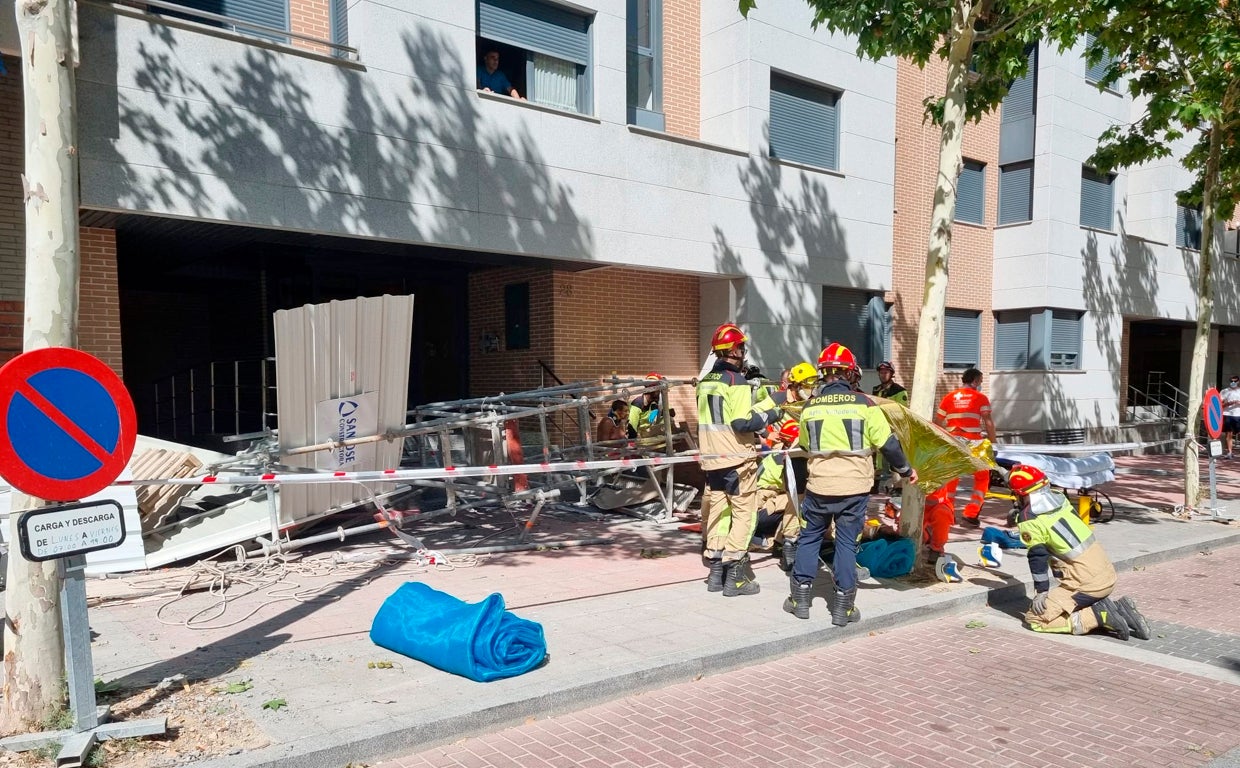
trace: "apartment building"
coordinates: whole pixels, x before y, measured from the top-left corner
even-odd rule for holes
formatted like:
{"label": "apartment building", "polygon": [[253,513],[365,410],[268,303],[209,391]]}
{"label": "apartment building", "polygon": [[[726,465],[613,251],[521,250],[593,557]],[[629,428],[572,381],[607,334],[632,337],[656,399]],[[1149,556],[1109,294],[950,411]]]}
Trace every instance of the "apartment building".
{"label": "apartment building", "polygon": [[[767,0],[745,20],[732,3],[701,0],[411,0],[393,5],[365,0],[164,0],[118,4],[82,0],[78,80],[83,260],[82,345],[121,371],[137,402],[144,431],[159,432],[175,387],[259,376],[252,363],[273,353],[269,314],[280,307],[387,292],[417,294],[410,404],[619,373],[695,376],[711,330],[724,319],[740,322],[752,336],[751,357],[771,375],[838,339],[854,348],[865,368],[892,357],[906,380],[911,374],[938,135],[921,120],[921,101],[944,81],[937,68],[859,60],[852,40],[813,29],[803,0]],[[1042,47],[1002,114],[968,127],[949,296],[943,388],[968,364],[984,368],[1005,430],[1118,425],[1127,381],[1172,361],[1150,339],[1174,338],[1182,362],[1191,314],[1192,243],[1176,244],[1174,191],[1187,183],[1175,163],[1100,179],[1083,167],[1093,136],[1134,109],[1125,96],[1099,92],[1088,82],[1080,50],[1060,55]],[[14,234],[0,245],[0,354],[18,350],[21,314],[20,68],[12,27],[0,27],[7,76],[0,77],[0,165],[13,171],[0,187],[0,224]],[[517,97],[477,88],[490,51]],[[1234,301],[1221,295],[1219,324],[1240,325]],[[1225,329],[1217,334],[1221,353],[1240,359]]]}

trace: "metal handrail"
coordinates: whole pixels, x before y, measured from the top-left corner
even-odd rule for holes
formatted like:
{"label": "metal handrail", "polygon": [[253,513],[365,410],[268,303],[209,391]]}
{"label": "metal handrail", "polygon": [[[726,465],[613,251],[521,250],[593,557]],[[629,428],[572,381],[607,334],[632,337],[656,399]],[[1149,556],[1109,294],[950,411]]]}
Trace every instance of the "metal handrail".
{"label": "metal handrail", "polygon": [[[183,436],[217,435],[231,426],[234,435],[251,430],[257,424],[264,432],[273,429],[270,405],[275,402],[274,357],[227,361],[213,361],[182,370],[155,382],[153,399],[154,415],[153,430],[157,436],[177,439]],[[244,399],[257,400],[258,411],[242,408]],[[251,372],[255,363],[259,367],[256,373]]]}
{"label": "metal handrail", "polygon": [[[293,39],[324,46],[334,51],[339,57],[354,61],[359,61],[357,48],[289,30],[285,30],[232,17],[201,10],[163,0],[138,0],[143,5],[170,11],[196,19],[202,19],[228,25],[235,31],[239,29],[244,31],[255,32],[263,35]],[[94,4],[108,6],[117,5],[105,1],[93,0]],[[125,8],[134,9],[130,4]]]}

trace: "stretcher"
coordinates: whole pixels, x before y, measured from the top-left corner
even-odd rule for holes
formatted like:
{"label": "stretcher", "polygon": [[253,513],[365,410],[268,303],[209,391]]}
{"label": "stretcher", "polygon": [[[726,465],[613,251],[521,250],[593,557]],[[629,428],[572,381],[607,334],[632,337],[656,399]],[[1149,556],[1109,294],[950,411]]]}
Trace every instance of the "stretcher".
{"label": "stretcher", "polygon": [[1114,506],[1110,498],[1096,487],[1115,480],[1115,462],[1109,453],[1096,453],[1085,456],[1056,456],[1038,453],[1017,451],[1013,448],[996,450],[994,462],[1006,470],[1017,464],[1033,466],[1045,473],[1051,484],[1065,492],[1075,491],[1077,512],[1086,523],[1109,522],[1114,516]]}

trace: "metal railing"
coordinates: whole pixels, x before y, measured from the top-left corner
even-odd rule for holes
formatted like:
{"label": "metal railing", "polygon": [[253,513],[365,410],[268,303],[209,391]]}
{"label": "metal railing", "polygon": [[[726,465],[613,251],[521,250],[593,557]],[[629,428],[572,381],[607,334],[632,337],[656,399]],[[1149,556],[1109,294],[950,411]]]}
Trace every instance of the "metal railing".
{"label": "metal railing", "polygon": [[[163,0],[140,0],[132,5],[127,3],[124,7],[136,10],[145,10],[165,18],[169,12],[189,23],[200,23],[215,29],[223,28],[234,33],[253,37],[265,41],[288,45],[295,41],[299,41],[327,49],[333,57],[349,61],[359,61],[359,56],[356,48],[329,40],[252,22],[230,16],[218,14]],[[96,4],[108,6],[113,4],[96,0]]]}
{"label": "metal railing", "polygon": [[[1147,384],[1144,390],[1130,384],[1127,388],[1126,410],[1130,421],[1171,420],[1179,420],[1187,417],[1190,399],[1187,392],[1163,380],[1161,372],[1149,372],[1147,379]],[[1139,418],[1142,408],[1147,418]]]}
{"label": "metal railing", "polygon": [[154,384],[154,432],[157,437],[174,440],[205,436],[237,435],[271,430],[276,427],[275,398],[276,387],[274,358],[212,362],[191,368],[158,381]]}

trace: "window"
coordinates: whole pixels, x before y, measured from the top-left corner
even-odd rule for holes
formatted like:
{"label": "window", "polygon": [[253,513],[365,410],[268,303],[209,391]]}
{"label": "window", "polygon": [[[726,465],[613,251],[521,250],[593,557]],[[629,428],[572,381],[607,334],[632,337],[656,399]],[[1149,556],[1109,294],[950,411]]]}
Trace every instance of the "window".
{"label": "window", "polygon": [[1051,369],[1079,369],[1081,348],[1081,313],[1062,310],[1051,310],[1049,356]]}
{"label": "window", "polygon": [[984,224],[985,202],[985,165],[974,161],[965,160],[957,184],[956,221],[978,224]]}
{"label": "window", "polygon": [[995,369],[1000,370],[1057,370],[1080,369],[1082,313],[1070,310],[1048,309],[1002,311],[996,313],[995,346]]}
{"label": "window", "polygon": [[1198,250],[1201,250],[1202,226],[1202,218],[1200,209],[1176,204],[1176,246]]}
{"label": "window", "polygon": [[1107,71],[1114,60],[1110,55],[1104,55],[1094,64],[1089,64],[1091,50],[1095,47],[1097,39],[1095,34],[1086,32],[1085,41],[1086,80],[1092,83],[1098,83],[1102,81],[1106,75]]}
{"label": "window", "polygon": [[1028,221],[1032,220],[1033,175],[1034,166],[1033,160],[1000,166],[998,211],[997,224],[1001,225]]}
{"label": "window", "polygon": [[331,0],[330,6],[331,14],[331,41],[341,45],[347,45],[348,39],[347,0]]}
{"label": "window", "polygon": [[[287,31],[289,27],[288,8],[288,0],[171,0],[176,4],[195,10],[212,13],[270,29]],[[183,14],[151,8],[151,10],[175,17],[187,18],[199,23],[220,27],[238,32],[246,33],[283,43],[289,43],[288,38],[255,32],[246,26],[232,27],[228,24],[198,17],[190,14]]]}
{"label": "window", "polygon": [[1088,167],[1083,167],[1081,177],[1080,226],[1110,231],[1113,226],[1113,192],[1114,174],[1103,175]]}
{"label": "window", "polygon": [[770,104],[770,154],[773,158],[792,161],[833,170],[838,168],[838,111],[839,93],[772,73]]}
{"label": "window", "polygon": [[505,335],[505,348],[509,350],[530,349],[530,298],[529,283],[506,285],[504,289]]}
{"label": "window", "polygon": [[840,343],[852,350],[862,368],[876,366],[881,360],[889,358],[891,325],[890,308],[883,302],[882,297],[862,291],[828,287],[823,287],[822,347],[834,342]]}
{"label": "window", "polygon": [[627,0],[627,87],[628,123],[661,131],[666,126],[662,112],[661,0]]}
{"label": "window", "polygon": [[478,0],[478,57],[480,78],[484,71],[483,57],[490,49],[500,53],[499,69],[518,92],[533,102],[561,109],[589,114],[592,110],[589,85],[590,53],[589,33],[592,17],[537,0]]}
{"label": "window", "polygon": [[945,369],[962,369],[979,366],[980,362],[980,312],[968,310],[947,309],[944,318],[944,337],[943,364]]}

